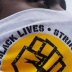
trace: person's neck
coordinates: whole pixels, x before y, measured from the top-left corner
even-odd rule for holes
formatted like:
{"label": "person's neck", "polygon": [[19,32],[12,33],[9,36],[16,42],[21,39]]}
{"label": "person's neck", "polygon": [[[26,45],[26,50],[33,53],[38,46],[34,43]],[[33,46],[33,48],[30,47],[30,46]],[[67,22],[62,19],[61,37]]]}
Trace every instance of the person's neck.
{"label": "person's neck", "polygon": [[17,2],[13,1],[15,2],[4,2],[2,9],[2,12],[0,14],[0,19],[2,19],[15,13],[23,10],[33,8],[29,6],[25,3],[23,2]]}

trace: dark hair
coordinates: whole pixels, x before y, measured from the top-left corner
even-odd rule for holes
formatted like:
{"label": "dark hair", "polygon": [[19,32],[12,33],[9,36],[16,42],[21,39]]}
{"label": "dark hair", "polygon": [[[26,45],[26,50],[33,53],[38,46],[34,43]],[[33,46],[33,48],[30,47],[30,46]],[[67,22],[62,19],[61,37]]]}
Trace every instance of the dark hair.
{"label": "dark hair", "polygon": [[61,7],[65,10],[66,10],[66,4],[65,0],[45,0],[44,2],[47,7],[47,8],[51,8],[50,7],[55,5],[56,4],[60,4]]}
{"label": "dark hair", "polygon": [[51,8],[50,7],[55,5],[58,4],[59,4],[59,0],[45,0],[44,3],[47,7],[47,8]]}
{"label": "dark hair", "polygon": [[37,2],[41,0],[27,0],[25,1],[32,2]]}
{"label": "dark hair", "polygon": [[65,0],[60,0],[60,6],[64,9],[66,10],[66,4]]}
{"label": "dark hair", "polygon": [[44,1],[44,5],[45,4],[47,8],[51,8],[50,7],[55,5],[56,4],[60,4],[61,7],[66,10],[66,4],[65,0],[27,0],[25,1],[32,2]]}

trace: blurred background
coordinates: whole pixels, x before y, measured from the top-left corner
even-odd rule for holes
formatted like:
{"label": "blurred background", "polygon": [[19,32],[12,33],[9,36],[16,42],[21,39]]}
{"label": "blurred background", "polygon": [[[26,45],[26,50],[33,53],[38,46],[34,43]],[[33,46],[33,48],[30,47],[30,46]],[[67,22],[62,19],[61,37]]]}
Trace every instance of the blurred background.
{"label": "blurred background", "polygon": [[72,15],[72,0],[66,0],[67,8],[67,9]]}

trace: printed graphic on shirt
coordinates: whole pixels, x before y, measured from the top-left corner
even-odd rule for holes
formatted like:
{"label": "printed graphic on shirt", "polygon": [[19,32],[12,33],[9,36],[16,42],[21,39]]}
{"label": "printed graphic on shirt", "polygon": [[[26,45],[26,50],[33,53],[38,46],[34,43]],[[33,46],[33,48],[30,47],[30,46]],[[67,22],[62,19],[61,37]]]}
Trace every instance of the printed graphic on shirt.
{"label": "printed graphic on shirt", "polygon": [[[72,51],[71,53],[72,47],[72,42],[69,37],[59,30],[57,29],[53,29],[44,25],[34,25],[30,26],[23,28],[22,29],[17,31],[16,34],[17,34],[16,36],[13,34],[9,36],[7,40],[3,43],[2,48],[3,46],[3,51],[0,51],[0,63],[2,67],[1,66],[2,70],[2,71],[7,72],[71,72],[72,70],[71,65],[72,67]],[[48,32],[48,33],[45,32],[49,31]]]}
{"label": "printed graphic on shirt", "polygon": [[72,67],[72,53],[71,53],[69,48],[63,41],[58,38],[54,36],[55,35],[59,34],[58,33],[58,32],[57,30],[55,34],[55,30],[54,33],[54,35],[52,35],[51,34],[39,33],[35,33],[27,35],[23,37],[18,40],[13,44],[12,45],[9,49],[4,57],[3,61],[2,62],[2,71],[7,72],[71,72],[72,70],[72,68],[69,67]]}

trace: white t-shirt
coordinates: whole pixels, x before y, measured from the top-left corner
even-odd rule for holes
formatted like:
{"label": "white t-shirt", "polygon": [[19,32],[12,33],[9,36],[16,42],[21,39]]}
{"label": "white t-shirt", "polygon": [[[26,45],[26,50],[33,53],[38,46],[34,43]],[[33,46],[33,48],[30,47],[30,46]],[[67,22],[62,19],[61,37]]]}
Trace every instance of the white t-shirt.
{"label": "white t-shirt", "polygon": [[41,72],[71,72],[72,70],[72,17],[68,12],[64,11],[56,11],[47,9],[35,8],[34,9],[30,9],[22,11],[21,11],[1,20],[0,21],[0,61],[1,71],[8,72]]}

